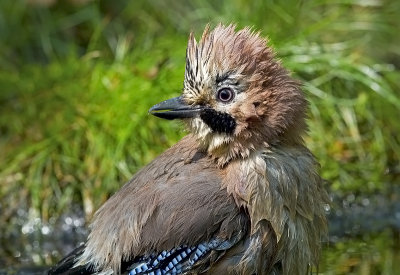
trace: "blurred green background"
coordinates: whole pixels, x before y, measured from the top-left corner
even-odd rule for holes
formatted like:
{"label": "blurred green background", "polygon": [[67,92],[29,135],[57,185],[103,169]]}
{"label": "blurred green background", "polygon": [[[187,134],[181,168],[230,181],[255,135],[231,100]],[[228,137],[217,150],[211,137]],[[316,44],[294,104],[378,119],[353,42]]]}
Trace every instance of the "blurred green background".
{"label": "blurred green background", "polygon": [[[148,116],[147,111],[153,104],[179,94],[182,88],[187,37],[191,29],[199,36],[207,23],[235,23],[239,27],[252,26],[268,38],[285,66],[304,83],[304,90],[310,103],[307,143],[322,165],[321,172],[326,179],[334,202],[330,211],[332,233],[326,244],[319,269],[321,274],[396,274],[400,268],[400,46],[400,0],[365,0],[253,1],[241,0],[219,1],[165,1],[15,0],[0,2],[0,242],[0,267],[50,265],[59,259],[68,250],[63,243],[68,242],[70,249],[85,237],[85,221],[89,221],[94,211],[141,167],[185,135],[179,123],[165,121]],[[61,231],[82,236],[67,241]]]}

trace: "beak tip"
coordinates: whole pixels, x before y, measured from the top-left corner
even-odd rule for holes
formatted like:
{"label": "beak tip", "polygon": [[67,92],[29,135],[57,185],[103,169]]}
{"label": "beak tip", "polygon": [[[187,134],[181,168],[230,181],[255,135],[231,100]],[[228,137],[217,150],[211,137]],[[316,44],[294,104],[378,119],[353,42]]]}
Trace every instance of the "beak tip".
{"label": "beak tip", "polygon": [[159,108],[160,103],[159,103],[157,104],[156,104],[153,106],[148,110],[148,114],[154,115],[158,112],[154,112],[160,109]]}

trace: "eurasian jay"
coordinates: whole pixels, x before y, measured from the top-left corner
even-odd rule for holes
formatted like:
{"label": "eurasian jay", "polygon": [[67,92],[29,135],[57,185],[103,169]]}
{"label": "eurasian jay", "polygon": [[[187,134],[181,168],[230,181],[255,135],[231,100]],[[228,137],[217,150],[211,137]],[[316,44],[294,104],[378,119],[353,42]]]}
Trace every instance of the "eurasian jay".
{"label": "eurasian jay", "polygon": [[318,264],[321,241],[328,229],[324,209],[329,200],[318,172],[319,164],[304,144],[302,137],[306,129],[305,121],[307,104],[298,82],[291,78],[287,70],[275,59],[273,51],[267,45],[267,41],[248,28],[236,31],[233,25],[225,26],[219,25],[212,30],[206,28],[199,42],[190,34],[186,55],[185,79],[181,96],[164,101],[152,107],[149,112],[158,117],[166,119],[180,119],[188,126],[189,134],[142,169],[98,210],[90,226],[90,233],[85,244],[75,250],[51,270],[48,274],[113,274],[128,273],[132,275],[145,274],[305,274]]}

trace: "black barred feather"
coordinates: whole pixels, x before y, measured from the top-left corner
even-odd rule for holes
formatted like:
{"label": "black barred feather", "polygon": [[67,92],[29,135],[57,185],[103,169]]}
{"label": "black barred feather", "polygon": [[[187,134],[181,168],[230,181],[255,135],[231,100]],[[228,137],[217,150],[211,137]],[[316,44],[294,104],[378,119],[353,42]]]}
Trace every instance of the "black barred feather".
{"label": "black barred feather", "polygon": [[195,246],[181,246],[167,251],[163,251],[160,253],[141,257],[134,259],[135,263],[128,268],[129,272],[129,275],[162,275],[166,274],[173,275],[182,274],[191,270],[193,266],[206,257],[213,251],[221,253],[230,248],[239,241],[243,236],[243,231],[238,234],[229,240],[224,240],[216,238],[206,242],[203,242]]}

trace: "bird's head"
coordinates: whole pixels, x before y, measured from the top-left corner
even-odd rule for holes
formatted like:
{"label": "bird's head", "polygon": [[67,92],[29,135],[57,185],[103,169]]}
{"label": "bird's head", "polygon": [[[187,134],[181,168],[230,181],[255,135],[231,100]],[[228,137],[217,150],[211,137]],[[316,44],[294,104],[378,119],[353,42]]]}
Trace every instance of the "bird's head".
{"label": "bird's head", "polygon": [[288,73],[274,57],[274,53],[267,45],[267,41],[248,28],[236,31],[233,25],[225,26],[219,25],[211,31],[207,26],[198,44],[191,33],[189,38],[186,55],[186,67],[183,91],[181,96],[164,101],[152,107],[149,112],[156,116],[167,119],[183,119],[187,124],[190,130],[197,138],[202,147],[223,166],[233,159],[247,157],[254,151],[273,145],[281,143],[302,143],[301,133],[305,130],[305,117],[306,101],[300,87],[299,83],[291,78]]}

